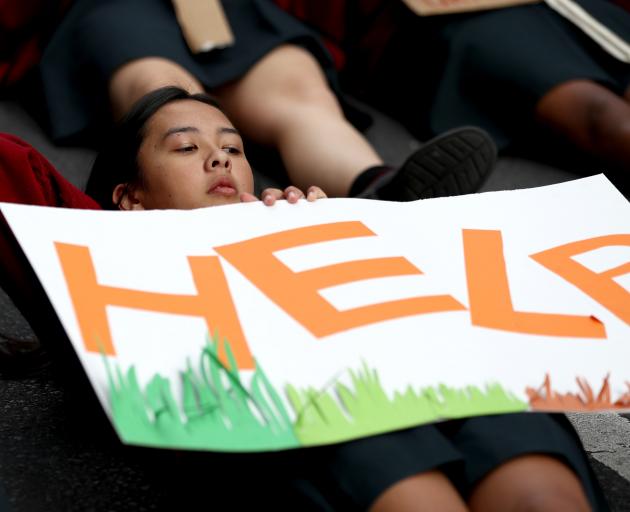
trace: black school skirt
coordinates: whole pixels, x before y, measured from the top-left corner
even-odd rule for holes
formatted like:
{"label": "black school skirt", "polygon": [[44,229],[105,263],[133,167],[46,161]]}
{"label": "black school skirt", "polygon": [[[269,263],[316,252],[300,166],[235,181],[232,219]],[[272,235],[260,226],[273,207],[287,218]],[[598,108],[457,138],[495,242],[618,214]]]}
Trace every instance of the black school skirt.
{"label": "black school skirt", "polygon": [[[399,15],[401,21],[399,29],[390,43],[377,71],[365,85],[371,99],[404,121],[418,137],[423,138],[463,125],[478,125],[490,133],[501,150],[518,138],[532,136],[533,116],[537,102],[554,87],[570,80],[585,79],[598,82],[618,94],[623,94],[630,84],[630,65],[614,59],[587,35],[544,3],[470,13],[424,17],[418,17],[407,10]],[[626,41],[630,43],[630,13],[606,0],[576,0],[584,9]]]}
{"label": "black school skirt", "polygon": [[39,68],[38,79],[43,92],[45,114],[52,137],[58,141],[84,141],[98,135],[111,124],[107,88],[109,78],[118,67],[132,60],[144,57],[162,57],[174,61],[189,71],[209,90],[237,79],[245,74],[255,63],[277,46],[286,43],[297,44],[307,49],[320,63],[332,86],[336,87],[334,69],[331,58],[314,33],[277,7],[269,0],[230,0],[223,2],[225,11],[235,37],[235,44],[227,48],[215,50],[205,54],[194,55],[189,51],[178,24],[170,0],[77,0],[48,45]]}
{"label": "black school skirt", "polygon": [[299,450],[293,454],[287,453],[283,456],[300,460],[298,465],[289,464],[293,489],[299,491],[306,502],[303,509],[334,511],[367,510],[377,497],[398,481],[413,475],[435,469],[443,471],[466,500],[475,485],[494,468],[515,457],[530,454],[543,454],[557,458],[570,467],[580,480],[593,510],[598,511],[610,510],[593,473],[577,435],[565,416],[557,414],[523,413],[477,417],[423,426],[329,446]]}

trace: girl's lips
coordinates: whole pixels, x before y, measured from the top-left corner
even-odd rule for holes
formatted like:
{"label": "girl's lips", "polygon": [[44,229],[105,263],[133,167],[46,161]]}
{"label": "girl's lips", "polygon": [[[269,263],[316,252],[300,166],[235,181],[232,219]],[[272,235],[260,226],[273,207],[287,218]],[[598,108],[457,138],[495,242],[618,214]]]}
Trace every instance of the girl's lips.
{"label": "girl's lips", "polygon": [[238,192],[236,187],[232,179],[228,177],[222,177],[213,182],[208,190],[208,194],[214,194],[229,197],[236,195]]}

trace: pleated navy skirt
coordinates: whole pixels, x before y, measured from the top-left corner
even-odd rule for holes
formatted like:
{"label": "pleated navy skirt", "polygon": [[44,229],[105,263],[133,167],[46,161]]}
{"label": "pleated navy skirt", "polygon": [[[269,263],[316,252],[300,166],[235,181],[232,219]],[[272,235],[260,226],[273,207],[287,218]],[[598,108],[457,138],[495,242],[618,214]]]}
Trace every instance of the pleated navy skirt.
{"label": "pleated navy skirt", "polygon": [[130,61],[144,57],[162,57],[174,61],[190,72],[209,90],[237,79],[242,76],[260,59],[279,45],[289,43],[300,45],[310,51],[319,62],[331,82],[335,80],[332,59],[316,35],[298,21],[279,9],[269,0],[229,0],[222,3],[235,37],[235,45],[195,56],[190,52],[179,26],[170,0],[77,0],[48,45],[39,68],[38,78],[43,92],[47,121],[52,137],[58,141],[79,140],[99,133],[111,123],[108,108],[107,84],[110,77],[117,68]]}

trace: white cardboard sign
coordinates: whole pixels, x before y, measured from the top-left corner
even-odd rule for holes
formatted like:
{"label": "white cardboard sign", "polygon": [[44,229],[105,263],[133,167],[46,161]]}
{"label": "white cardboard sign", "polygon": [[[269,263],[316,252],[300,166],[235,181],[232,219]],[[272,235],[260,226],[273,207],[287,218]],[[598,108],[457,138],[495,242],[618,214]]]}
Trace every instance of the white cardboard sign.
{"label": "white cardboard sign", "polygon": [[274,450],[335,442],[447,418],[512,411],[624,409],[630,405],[630,232],[630,204],[602,175],[543,188],[399,203],[351,199],[329,199],[312,203],[244,204],[185,211],[110,212],[61,209],[2,204],[1,209],[41,281],[106,411],[124,442],[154,446],[234,451]]}

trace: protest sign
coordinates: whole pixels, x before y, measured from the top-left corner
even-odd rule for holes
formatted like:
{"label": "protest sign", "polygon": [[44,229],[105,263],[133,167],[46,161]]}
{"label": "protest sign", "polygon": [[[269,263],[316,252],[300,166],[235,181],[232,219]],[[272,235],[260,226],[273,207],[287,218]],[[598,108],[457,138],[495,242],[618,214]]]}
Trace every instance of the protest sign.
{"label": "protest sign", "polygon": [[630,400],[630,204],[602,175],[548,187],[401,203],[348,199],[321,200],[314,203],[242,204],[186,211],[105,212],[1,204],[2,211],[46,290],[100,400],[124,442],[149,446],[229,451],[263,451],[331,443],[445,419],[514,411],[627,409]]}

